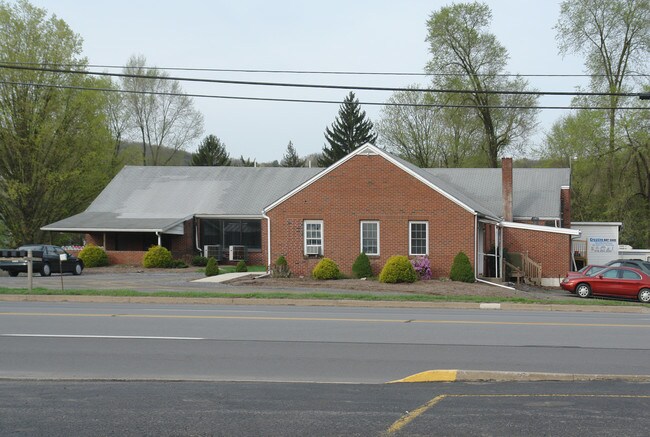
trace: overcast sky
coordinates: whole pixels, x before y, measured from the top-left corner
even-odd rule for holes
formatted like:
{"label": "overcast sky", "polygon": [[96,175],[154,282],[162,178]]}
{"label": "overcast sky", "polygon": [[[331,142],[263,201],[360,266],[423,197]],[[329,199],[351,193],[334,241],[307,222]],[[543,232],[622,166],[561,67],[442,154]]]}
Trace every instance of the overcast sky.
{"label": "overcast sky", "polygon": [[[106,2],[83,0],[29,0],[62,19],[84,39],[83,50],[90,64],[123,65],[132,54],[143,54],[150,66],[233,69],[389,72],[422,73],[429,57],[426,39],[426,22],[431,13],[452,2],[413,0],[329,0],[325,1],[251,0],[226,1],[114,0]],[[224,142],[231,156],[253,158],[260,162],[280,160],[290,140],[302,156],[321,151],[325,142],[323,132],[336,118],[340,104],[286,103],[197,98],[194,102],[205,118],[205,135],[214,134]],[[487,2],[493,13],[492,30],[510,53],[508,72],[524,74],[582,74],[584,70],[581,58],[559,56],[553,27],[559,17],[559,0],[493,0]],[[400,87],[415,83],[426,85],[425,77],[365,76],[169,72],[175,76],[189,76],[220,79]],[[182,83],[185,92],[201,94],[342,101],[348,91]],[[546,91],[571,91],[586,81],[580,78],[528,78],[532,87]],[[540,128],[531,143],[539,143],[548,129],[564,112],[546,109],[539,116]],[[384,102],[390,96],[389,92],[357,91],[361,102]],[[570,98],[544,97],[539,102],[544,105],[568,105]],[[380,120],[381,106],[363,106],[372,121]],[[198,142],[188,150],[195,151]]]}

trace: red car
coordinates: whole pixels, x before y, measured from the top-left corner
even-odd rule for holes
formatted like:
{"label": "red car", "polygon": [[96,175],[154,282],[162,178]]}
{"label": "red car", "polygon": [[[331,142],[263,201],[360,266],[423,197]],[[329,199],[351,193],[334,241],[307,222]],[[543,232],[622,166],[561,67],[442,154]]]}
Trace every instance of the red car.
{"label": "red car", "polygon": [[632,298],[636,298],[643,303],[650,303],[650,276],[639,270],[631,268],[621,267],[610,267],[596,273],[594,276],[567,276],[560,284],[562,288],[568,291],[576,293],[580,298],[587,298],[593,295],[599,295],[613,297]]}

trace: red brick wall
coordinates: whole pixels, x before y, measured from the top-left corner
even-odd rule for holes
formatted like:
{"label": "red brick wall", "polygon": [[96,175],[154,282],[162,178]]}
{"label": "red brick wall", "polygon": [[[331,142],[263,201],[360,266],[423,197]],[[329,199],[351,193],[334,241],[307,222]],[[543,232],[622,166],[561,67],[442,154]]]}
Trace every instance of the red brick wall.
{"label": "red brick wall", "polygon": [[[357,155],[311,185],[268,212],[271,218],[272,262],[280,255],[285,255],[293,274],[308,276],[319,259],[307,258],[303,255],[303,220],[324,220],[324,256],[333,259],[344,274],[351,274],[352,264],[360,252],[360,221],[365,220],[378,220],[380,224],[380,256],[370,256],[374,274],[378,273],[388,258],[393,255],[408,255],[409,245],[409,221],[429,221],[429,257],[434,277],[448,277],[453,257],[460,251],[465,251],[473,264],[474,260],[474,215],[433,190],[380,156]],[[265,232],[266,223],[262,223]]]}
{"label": "red brick wall", "polygon": [[142,251],[106,251],[109,259],[109,265],[127,265],[142,266],[143,258],[146,252]]}
{"label": "red brick wall", "polygon": [[561,188],[561,200],[562,222],[562,227],[567,228],[571,228],[571,193],[570,188]]}
{"label": "red brick wall", "polygon": [[571,236],[569,235],[547,232],[508,228],[504,228],[504,246],[507,251],[512,252],[528,252],[529,257],[534,261],[542,264],[542,277],[547,278],[557,278],[565,275],[570,268],[570,258]]}

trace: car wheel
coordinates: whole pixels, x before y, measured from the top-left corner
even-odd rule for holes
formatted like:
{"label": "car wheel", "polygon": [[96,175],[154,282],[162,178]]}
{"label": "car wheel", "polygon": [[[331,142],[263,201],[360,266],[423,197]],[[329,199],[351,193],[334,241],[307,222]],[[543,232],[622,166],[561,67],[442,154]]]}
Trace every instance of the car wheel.
{"label": "car wheel", "polygon": [[18,271],[8,271],[9,276],[13,277],[17,277],[19,273]]}
{"label": "car wheel", "polygon": [[78,262],[74,265],[73,274],[76,275],[80,275],[82,272],[83,268],[79,262]]}
{"label": "car wheel", "polygon": [[50,276],[51,274],[51,268],[48,263],[44,263],[41,269],[40,274],[42,276]]}
{"label": "car wheel", "polygon": [[648,288],[643,288],[645,289],[641,289],[638,295],[638,300],[643,303],[650,303],[650,289]]}
{"label": "car wheel", "polygon": [[576,288],[576,294],[581,298],[587,298],[591,296],[591,289],[589,285],[585,283],[580,283]]}

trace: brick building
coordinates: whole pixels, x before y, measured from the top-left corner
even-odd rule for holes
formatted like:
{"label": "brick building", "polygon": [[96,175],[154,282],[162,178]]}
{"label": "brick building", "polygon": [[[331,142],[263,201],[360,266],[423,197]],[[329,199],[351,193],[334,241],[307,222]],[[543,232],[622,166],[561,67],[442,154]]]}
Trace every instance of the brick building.
{"label": "brick building", "polygon": [[270,265],[281,255],[285,256],[294,275],[307,275],[322,256],[332,258],[348,275],[355,259],[362,250],[370,257],[374,272],[378,272],[391,255],[425,256],[429,258],[434,277],[448,277],[453,257],[461,251],[469,256],[478,277],[503,277],[501,259],[508,259],[508,253],[524,254],[540,267],[544,283],[553,284],[571,268],[571,240],[578,232],[570,229],[569,169],[512,169],[512,159],[503,159],[502,169],[422,169],[370,145],[365,145],[326,169],[297,168],[189,167],[125,167],[85,212],[46,226],[44,231],[85,232],[87,241],[105,247],[113,263],[135,263],[152,244],[160,244],[170,249],[176,257],[188,257],[208,250],[227,263],[233,250],[244,249],[243,255],[249,263]]}

